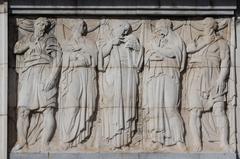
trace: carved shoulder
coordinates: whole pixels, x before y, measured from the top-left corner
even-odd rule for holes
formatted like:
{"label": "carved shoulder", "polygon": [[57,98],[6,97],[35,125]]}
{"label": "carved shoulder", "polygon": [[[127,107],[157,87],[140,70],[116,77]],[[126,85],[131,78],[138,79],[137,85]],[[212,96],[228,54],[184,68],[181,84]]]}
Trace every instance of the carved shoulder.
{"label": "carved shoulder", "polygon": [[140,45],[139,39],[135,36],[131,34],[127,36],[126,37],[126,42],[125,46],[128,48],[138,51],[139,51],[141,46]]}

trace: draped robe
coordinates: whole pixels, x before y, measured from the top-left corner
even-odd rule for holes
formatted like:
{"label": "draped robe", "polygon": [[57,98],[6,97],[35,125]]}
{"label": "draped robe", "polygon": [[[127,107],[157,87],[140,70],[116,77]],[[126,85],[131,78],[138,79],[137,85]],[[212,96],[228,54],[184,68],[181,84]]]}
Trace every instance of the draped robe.
{"label": "draped robe", "polygon": [[97,87],[96,75],[97,57],[98,52],[95,43],[89,40],[84,37],[77,41],[73,40],[68,43],[64,48],[63,64],[61,78],[60,80],[59,109],[60,136],[63,143],[69,143],[73,146],[77,146],[79,143],[83,143],[90,137],[93,124],[94,117],[96,109]]}
{"label": "draped robe", "polygon": [[[131,142],[136,130],[137,110],[137,106],[138,76],[138,72],[143,62],[143,58],[138,39],[132,35],[124,36],[125,42],[113,47],[112,48],[109,55],[105,57],[100,57],[99,59],[103,65],[104,70],[102,83],[103,101],[103,134],[104,138],[110,142],[114,147],[118,148],[129,145]],[[100,47],[100,51],[103,51],[108,42],[106,40]]]}
{"label": "draped robe", "polygon": [[[160,38],[156,37],[151,41],[151,47],[147,51],[145,61],[144,77],[143,106],[146,111],[147,119],[147,130],[148,138],[151,138],[152,141],[167,145],[172,145],[178,142],[184,142],[184,130],[182,118],[178,112],[180,91],[180,73],[184,68],[185,64],[186,52],[184,43],[177,33],[170,31],[164,38],[163,37],[159,45]],[[168,108],[175,109],[175,116],[169,116],[167,110]],[[167,54],[166,56],[163,54]]]}

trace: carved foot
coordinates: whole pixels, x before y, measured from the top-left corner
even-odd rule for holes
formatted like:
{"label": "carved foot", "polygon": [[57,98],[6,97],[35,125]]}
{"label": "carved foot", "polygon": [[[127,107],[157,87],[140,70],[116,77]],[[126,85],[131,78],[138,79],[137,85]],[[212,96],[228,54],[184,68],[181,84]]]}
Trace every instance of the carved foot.
{"label": "carved foot", "polygon": [[70,144],[68,143],[62,143],[60,147],[61,150],[65,151],[69,149],[70,148]]}
{"label": "carved foot", "polygon": [[229,145],[228,144],[226,145],[222,145],[221,147],[224,152],[230,153],[234,153],[234,149]]}
{"label": "carved foot", "polygon": [[27,144],[23,143],[16,143],[16,144],[12,149],[13,152],[15,152],[19,151],[24,148],[24,146]]}
{"label": "carved foot", "polygon": [[177,145],[177,150],[181,152],[186,152],[187,150],[186,145],[184,143],[180,142],[178,142]]}
{"label": "carved foot", "polygon": [[143,150],[148,151],[150,150],[152,142],[150,141],[144,141],[142,147]]}
{"label": "carved foot", "polygon": [[193,147],[192,151],[195,152],[201,152],[202,151],[202,147],[201,144],[194,144]]}
{"label": "carved foot", "polygon": [[49,152],[50,151],[50,147],[49,144],[42,144],[41,147],[41,152]]}
{"label": "carved foot", "polygon": [[126,151],[130,150],[130,147],[128,146],[123,146],[121,149],[124,151]]}
{"label": "carved foot", "polygon": [[113,147],[109,149],[112,151],[120,151],[121,149],[121,147]]}
{"label": "carved foot", "polygon": [[157,142],[151,142],[153,143],[149,144],[149,149],[153,151],[156,151],[161,149],[162,148],[162,144],[161,144]]}

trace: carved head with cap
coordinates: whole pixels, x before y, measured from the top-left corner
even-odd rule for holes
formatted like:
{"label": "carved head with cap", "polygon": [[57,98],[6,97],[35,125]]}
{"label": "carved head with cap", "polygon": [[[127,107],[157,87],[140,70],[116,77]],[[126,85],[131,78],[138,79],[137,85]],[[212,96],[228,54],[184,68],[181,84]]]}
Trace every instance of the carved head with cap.
{"label": "carved head with cap", "polygon": [[43,17],[39,17],[41,18],[37,18],[34,23],[34,34],[35,38],[39,38],[43,36],[49,28],[51,25],[51,23],[47,18]]}
{"label": "carved head with cap", "polygon": [[112,34],[115,36],[119,37],[123,36],[122,37],[127,35],[132,32],[132,28],[130,24],[129,23],[125,21],[119,21],[121,20],[117,21],[114,23],[113,22],[113,27]]}
{"label": "carved head with cap", "polygon": [[172,22],[168,19],[161,19],[156,22],[156,23],[154,32],[156,36],[165,37],[169,32],[169,30],[172,30]]}
{"label": "carved head with cap", "polygon": [[203,26],[204,30],[203,28],[203,34],[206,35],[211,35],[215,34],[218,28],[218,24],[215,19],[211,17],[209,17],[205,18],[202,22]]}

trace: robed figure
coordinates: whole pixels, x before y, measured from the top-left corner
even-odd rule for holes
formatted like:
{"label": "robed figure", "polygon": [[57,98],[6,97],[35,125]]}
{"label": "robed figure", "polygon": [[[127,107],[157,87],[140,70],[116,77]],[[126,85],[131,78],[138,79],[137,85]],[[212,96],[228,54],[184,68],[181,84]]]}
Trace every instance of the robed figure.
{"label": "robed figure", "polygon": [[59,102],[60,102],[59,109],[60,138],[62,143],[63,148],[66,149],[77,146],[82,143],[86,142],[86,140],[90,137],[96,110],[97,88],[97,74],[96,76],[97,57],[98,51],[95,43],[86,37],[87,31],[87,26],[86,22],[81,20],[81,21],[76,23],[72,30],[72,36],[70,40],[63,45],[63,65],[61,73],[60,87]]}
{"label": "robed figure", "polygon": [[180,92],[180,72],[184,70],[185,62],[186,52],[184,43],[180,36],[172,30],[172,24],[170,20],[166,19],[162,19],[157,21],[154,34],[149,47],[146,52],[144,72],[144,88],[143,95],[144,99],[143,106],[146,111],[147,136],[151,149],[158,149],[158,147],[164,145],[168,146],[173,145],[177,145],[181,149],[185,149],[184,138],[184,130],[183,121],[181,117],[179,112]]}
{"label": "robed figure", "polygon": [[103,70],[102,79],[102,94],[103,102],[102,111],[103,135],[106,140],[112,145],[112,148],[120,148],[127,147],[131,142],[136,131],[137,111],[136,113],[137,107],[138,81],[138,73],[140,70],[143,61],[142,50],[138,39],[132,33],[132,28],[130,24],[124,21],[118,21],[113,24],[113,29],[111,37],[105,41],[99,42],[99,64],[102,64],[101,68]]}

